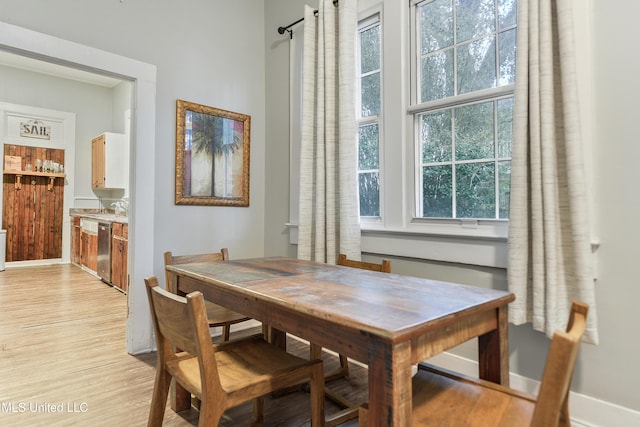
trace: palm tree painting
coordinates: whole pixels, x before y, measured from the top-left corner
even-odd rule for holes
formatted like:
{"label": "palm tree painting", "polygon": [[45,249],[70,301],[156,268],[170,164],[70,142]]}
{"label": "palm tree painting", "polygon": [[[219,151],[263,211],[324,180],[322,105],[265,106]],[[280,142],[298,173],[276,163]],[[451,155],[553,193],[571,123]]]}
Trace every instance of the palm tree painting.
{"label": "palm tree painting", "polygon": [[[178,100],[178,111],[176,197],[177,204],[203,204],[248,206],[249,150],[249,116]],[[178,188],[180,179],[183,184],[183,189]]]}

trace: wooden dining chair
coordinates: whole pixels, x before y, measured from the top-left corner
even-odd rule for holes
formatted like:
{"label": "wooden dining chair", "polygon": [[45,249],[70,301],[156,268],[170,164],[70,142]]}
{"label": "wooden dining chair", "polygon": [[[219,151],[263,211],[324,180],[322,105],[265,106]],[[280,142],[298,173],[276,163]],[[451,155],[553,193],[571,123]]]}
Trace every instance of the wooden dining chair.
{"label": "wooden dining chair", "polygon": [[[327,398],[344,408],[337,413],[327,417],[327,426],[333,426],[338,425],[350,420],[358,417],[358,406],[342,396],[328,389],[325,389],[325,394]],[[391,273],[391,261],[387,260],[382,260],[380,264],[349,259],[346,254],[339,254],[337,262],[338,265],[372,271],[387,273]],[[332,381],[349,375],[349,368],[348,359],[345,355],[339,354],[340,365],[338,369],[325,375],[325,382]],[[311,342],[310,347],[310,359],[321,358],[322,347]]]}
{"label": "wooden dining chair", "polygon": [[[588,306],[582,303],[573,302],[566,331],[557,331],[552,339],[537,397],[501,385],[471,377],[461,375],[423,362],[418,365],[418,372],[413,379],[412,426],[452,426],[459,427],[468,426],[507,427],[518,426],[543,427],[570,426],[568,403],[571,380],[582,336],[585,329]],[[361,427],[367,425],[367,405],[361,407],[359,423]]]}
{"label": "wooden dining chair", "polygon": [[[228,341],[230,336],[231,325],[250,320],[251,318],[211,302],[205,300],[205,304],[210,327],[222,327],[222,342]],[[228,248],[222,248],[220,252],[192,255],[183,255],[175,256],[169,251],[164,253],[164,261],[165,267],[168,265],[176,265],[195,262],[211,262],[229,260]],[[173,283],[172,276],[165,271],[167,288],[170,292],[177,293],[177,288],[175,283]]]}
{"label": "wooden dining chair", "polygon": [[[306,383],[310,385],[311,426],[324,426],[323,362],[318,359],[309,361],[290,354],[263,340],[262,335],[257,335],[216,345],[211,343],[203,295],[200,291],[193,292],[184,297],[178,296],[159,287],[155,275],[145,279],[158,353],[155,381],[147,426],[162,426],[170,383],[172,378],[201,400],[198,426],[217,426],[225,410],[248,401],[254,400],[254,423],[263,423],[264,396],[280,389]],[[181,352],[175,353],[173,348],[181,348]]]}

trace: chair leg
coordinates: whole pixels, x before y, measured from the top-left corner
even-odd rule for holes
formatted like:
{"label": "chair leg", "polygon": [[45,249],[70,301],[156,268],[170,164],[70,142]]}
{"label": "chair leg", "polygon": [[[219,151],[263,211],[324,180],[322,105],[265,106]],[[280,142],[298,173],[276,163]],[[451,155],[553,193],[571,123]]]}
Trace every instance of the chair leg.
{"label": "chair leg", "polygon": [[360,427],[364,427],[368,426],[368,405],[365,403],[360,406],[359,411],[359,425]]}
{"label": "chair leg", "polygon": [[[323,421],[327,427],[331,427],[336,426],[350,420],[358,417],[358,407],[347,399],[333,392],[323,385],[324,397],[345,408],[339,412],[328,417]],[[347,356],[339,355],[341,367],[335,371],[327,374],[323,373],[324,379],[324,383],[346,377],[349,372]],[[310,359],[321,359],[322,347],[316,344],[310,343]]]}
{"label": "chair leg", "polygon": [[253,409],[254,417],[253,424],[256,425],[260,425],[264,424],[264,397],[259,397],[255,399],[254,398],[253,405],[254,411]]}
{"label": "chair leg", "polygon": [[[325,374],[325,382],[329,382],[334,380],[348,376],[349,372],[348,360],[346,356],[342,355],[339,355],[340,359],[340,368],[334,371]],[[310,359],[322,359],[322,347],[314,343],[310,343]]]}
{"label": "chair leg", "polygon": [[224,412],[224,401],[220,400],[213,400],[202,395],[202,403],[200,412],[199,416],[198,427],[218,426]]}
{"label": "chair leg", "polygon": [[148,427],[158,427],[162,426],[167,399],[171,382],[171,376],[161,367],[157,367],[156,376],[154,386],[150,408],[148,422]]}
{"label": "chair leg", "polygon": [[341,395],[336,393],[325,387],[325,398],[342,407],[343,409],[326,417],[325,422],[325,426],[330,427],[337,426],[344,423],[349,420],[354,419],[358,417],[358,407],[357,405]]}
{"label": "chair leg", "polygon": [[569,413],[568,400],[569,394],[569,390],[567,390],[567,393],[561,408],[560,413],[558,424],[559,427],[569,427],[571,426]]}

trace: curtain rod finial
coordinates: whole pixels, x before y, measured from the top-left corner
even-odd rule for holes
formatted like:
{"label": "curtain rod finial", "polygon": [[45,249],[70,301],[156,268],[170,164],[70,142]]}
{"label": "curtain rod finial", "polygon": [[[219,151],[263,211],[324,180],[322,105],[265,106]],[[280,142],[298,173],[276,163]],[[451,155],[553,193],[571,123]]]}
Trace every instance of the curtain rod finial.
{"label": "curtain rod finial", "polygon": [[286,30],[289,34],[291,40],[293,36],[292,31],[292,30],[286,27],[281,27],[283,26],[279,27],[277,31],[278,31],[279,34],[284,34]]}

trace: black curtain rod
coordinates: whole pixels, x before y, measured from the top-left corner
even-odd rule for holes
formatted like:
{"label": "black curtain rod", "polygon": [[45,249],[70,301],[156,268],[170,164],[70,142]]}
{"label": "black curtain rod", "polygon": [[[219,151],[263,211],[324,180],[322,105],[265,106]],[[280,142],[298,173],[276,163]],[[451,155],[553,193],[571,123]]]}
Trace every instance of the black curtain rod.
{"label": "black curtain rod", "polygon": [[[280,26],[277,30],[279,34],[284,34],[286,30],[289,33],[291,39],[293,35],[292,30],[290,30],[291,27],[303,21],[304,21],[304,17],[303,17],[285,27]],[[339,0],[334,0],[333,3],[334,6],[338,6]],[[318,10],[314,10],[314,15],[318,15]]]}

